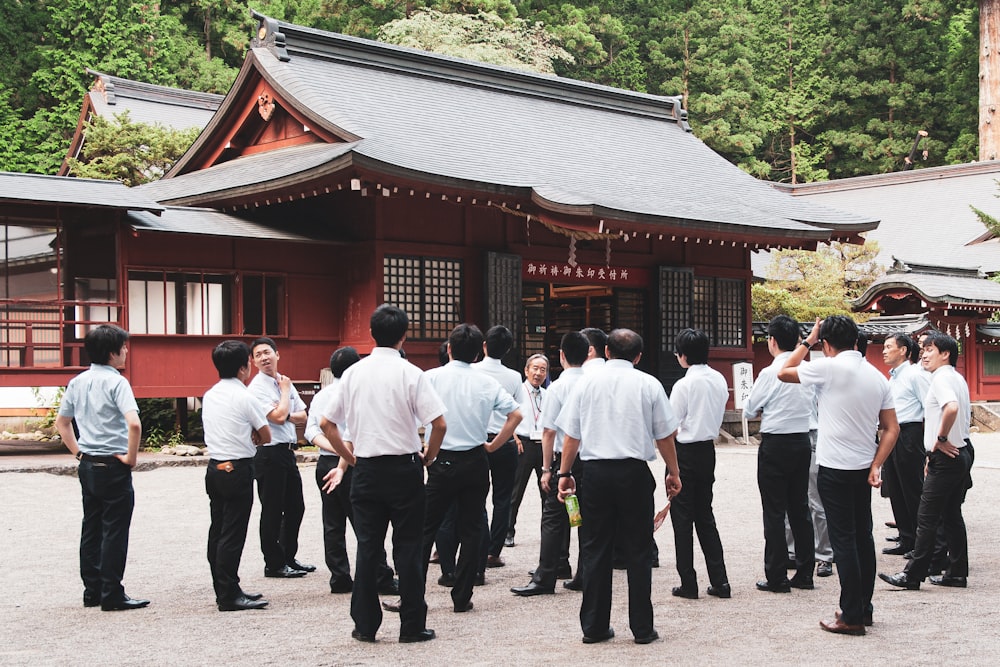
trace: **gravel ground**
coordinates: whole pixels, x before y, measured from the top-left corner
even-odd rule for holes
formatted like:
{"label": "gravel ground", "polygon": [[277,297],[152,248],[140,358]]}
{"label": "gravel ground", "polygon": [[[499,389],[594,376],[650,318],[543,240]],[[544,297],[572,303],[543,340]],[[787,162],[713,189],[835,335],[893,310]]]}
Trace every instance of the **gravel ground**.
{"label": "gravel ground", "polygon": [[[272,604],[265,611],[219,613],[215,607],[204,549],[209,519],[201,464],[167,468],[149,456],[134,477],[137,498],[125,583],[128,594],[153,600],[147,609],[117,614],[82,608],[78,566],[80,497],[78,481],[71,475],[17,472],[0,475],[0,591],[0,664],[206,665],[239,663],[308,665],[391,664],[480,665],[564,662],[606,664],[830,664],[915,665],[947,663],[993,665],[1000,661],[1000,642],[996,628],[1000,607],[990,582],[1000,580],[1000,436],[976,434],[977,464],[965,509],[972,566],[969,589],[943,589],[926,584],[920,591],[901,591],[876,582],[875,623],[866,637],[836,636],[820,631],[818,619],[831,617],[839,596],[836,578],[816,579],[817,589],[782,595],[756,592],[754,582],[762,576],[763,544],[759,495],[756,488],[756,448],[741,446],[719,447],[715,507],[733,590],[733,599],[682,600],[669,594],[677,582],[669,522],[656,534],[663,566],[653,572],[653,602],[661,641],[645,646],[634,645],[628,629],[625,574],[616,571],[612,623],[619,635],[608,644],[582,645],[578,618],[580,595],[559,588],[556,595],[521,599],[509,593],[509,587],[524,584],[537,560],[539,505],[529,493],[521,510],[517,547],[503,551],[507,566],[487,571],[487,586],[476,588],[473,613],[452,614],[448,590],[436,585],[437,567],[432,565],[428,588],[428,625],[439,633],[435,642],[398,645],[398,618],[388,613],[374,646],[350,639],[349,595],[330,595],[324,568],[297,581],[265,579],[256,531],[256,507],[241,569],[244,589],[264,592]],[[301,535],[300,560],[322,566],[319,498],[310,463],[302,466],[307,508]],[[49,456],[39,465],[27,457],[0,451],[0,471],[59,469],[73,464],[69,456]],[[874,497],[877,546],[892,532],[882,525],[891,516],[887,500]],[[903,559],[879,554],[879,571],[901,570]],[[703,592],[707,582],[700,556],[696,554]],[[662,483],[656,504],[664,501]]]}

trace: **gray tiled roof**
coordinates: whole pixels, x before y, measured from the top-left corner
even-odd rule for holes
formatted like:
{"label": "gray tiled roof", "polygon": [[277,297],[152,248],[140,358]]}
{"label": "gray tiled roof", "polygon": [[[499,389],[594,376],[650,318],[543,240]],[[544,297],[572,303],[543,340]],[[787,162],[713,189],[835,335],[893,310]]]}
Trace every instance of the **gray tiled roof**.
{"label": "gray tiled roof", "polygon": [[190,91],[134,81],[95,71],[87,70],[101,81],[104,90],[92,89],[87,94],[97,116],[108,117],[128,111],[131,121],[149,124],[159,124],[173,129],[184,130],[191,128],[203,128],[211,119],[223,100],[222,95]]}
{"label": "gray tiled roof", "polygon": [[[253,67],[314,127],[357,142],[349,148],[351,163],[416,180],[532,198],[538,206],[558,212],[658,225],[681,225],[691,229],[757,236],[763,233],[796,239],[825,239],[835,230],[846,236],[877,226],[875,217],[844,213],[789,197],[733,166],[686,130],[676,98],[661,97],[491,66],[280,23],[288,53],[261,46],[251,49],[243,74]],[[235,96],[231,94],[195,145],[164,180],[184,172],[199,149],[221,139],[213,134]],[[200,189],[200,204],[211,204],[210,190],[193,184],[170,195],[181,198]],[[244,164],[262,179],[270,176],[250,158]]]}
{"label": "gray tiled roof", "polygon": [[[933,328],[925,313],[894,316],[879,316],[866,321],[857,323],[859,330],[872,338],[877,338],[897,333],[911,335],[929,328]],[[766,338],[768,322],[752,322],[752,333],[755,338]],[[799,322],[800,337],[806,338],[814,326],[815,322]]]}
{"label": "gray tiled roof", "polygon": [[295,231],[285,228],[277,228],[266,224],[213,210],[189,207],[167,207],[159,217],[146,212],[130,212],[127,217],[128,223],[135,229],[139,231],[145,230],[159,232],[280,240],[306,242],[326,241],[330,240],[328,231],[321,229],[307,229]]}
{"label": "gray tiled roof", "polygon": [[880,293],[891,290],[912,290],[928,303],[963,305],[979,305],[996,308],[1000,308],[1000,284],[986,278],[978,270],[960,269],[923,265],[917,270],[912,267],[894,268],[878,279],[857,299],[851,303],[856,307],[862,307]]}
{"label": "gray tiled roof", "polygon": [[113,181],[5,172],[0,172],[0,203],[19,202],[35,204],[48,204],[150,211],[161,211],[163,207],[147,196],[136,189],[130,189],[117,181]]}

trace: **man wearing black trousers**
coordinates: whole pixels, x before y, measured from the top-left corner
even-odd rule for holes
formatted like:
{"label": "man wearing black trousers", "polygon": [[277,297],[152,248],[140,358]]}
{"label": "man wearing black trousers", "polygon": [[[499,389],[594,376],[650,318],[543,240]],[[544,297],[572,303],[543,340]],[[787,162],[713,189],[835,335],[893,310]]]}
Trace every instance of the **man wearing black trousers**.
{"label": "man wearing black trousers", "polygon": [[[756,583],[758,590],[774,592],[789,592],[791,587],[813,589],[814,536],[808,500],[811,448],[809,436],[809,424],[815,392],[800,385],[779,382],[776,374],[800,341],[799,324],[786,315],[779,315],[771,320],[768,326],[768,349],[774,360],[770,366],[761,370],[744,407],[744,417],[751,418],[763,412],[760,428],[761,442],[758,451],[758,485],[761,496],[765,544],[765,580]],[[796,575],[789,581],[786,572],[786,548],[784,523],[786,511],[795,545]]]}
{"label": "man wearing black trousers", "polygon": [[[455,613],[471,611],[473,605],[471,601],[482,541],[482,511],[489,485],[488,451],[495,451],[509,439],[521,418],[517,403],[495,380],[476,371],[470,365],[482,351],[483,335],[475,325],[461,324],[451,332],[448,342],[449,364],[427,371],[427,379],[446,406],[449,425],[436,460],[429,468],[426,491],[427,505],[424,532],[424,566],[426,575],[431,549],[444,516],[452,506],[456,507],[456,529],[460,549],[454,585],[451,592]],[[494,411],[506,415],[505,423],[493,440],[487,443],[487,427]]]}
{"label": "man wearing black trousers", "polygon": [[514,546],[514,539],[519,508],[532,475],[536,477],[536,487],[539,493],[540,502],[544,503],[544,494],[540,486],[541,477],[543,469],[541,451],[541,423],[543,407],[546,390],[542,386],[548,375],[548,358],[542,354],[535,354],[528,358],[525,368],[525,378],[520,408],[523,418],[517,430],[517,436],[520,442],[521,451],[519,455],[511,503],[510,523],[505,541],[505,546]]}
{"label": "man wearing black trousers", "polygon": [[241,341],[229,340],[219,344],[213,351],[212,359],[220,378],[219,382],[204,394],[202,412],[205,442],[210,459],[206,471],[205,485],[210,501],[211,522],[208,539],[208,557],[219,611],[232,611],[262,609],[269,603],[259,593],[244,593],[239,583],[238,570],[245,543],[253,501],[254,459],[258,443],[271,440],[270,430],[263,411],[244,386],[251,376],[250,348]]}
{"label": "man wearing black trousers", "polygon": [[619,539],[625,553],[629,588],[629,622],[636,644],[647,644],[657,640],[651,600],[651,558],[655,481],[648,466],[658,450],[667,466],[665,484],[668,496],[675,496],[682,490],[673,438],[678,424],[664,389],[657,379],[634,368],[642,353],[642,337],[629,329],[612,330],[607,342],[608,361],[601,370],[582,376],[556,423],[566,433],[559,470],[559,494],[562,499],[576,490],[571,468],[578,455],[582,458],[587,490],[581,500],[581,513],[590,526],[582,538],[581,551],[585,574],[580,616],[584,644],[603,642],[615,637],[610,622],[612,595],[612,548]]}
{"label": "man wearing black trousers", "polygon": [[261,508],[260,529],[260,541],[265,563],[265,577],[280,578],[296,578],[316,570],[315,566],[300,563],[297,559],[298,535],[305,510],[301,477],[295,458],[297,443],[296,424],[305,424],[307,417],[306,407],[290,379],[278,372],[279,353],[273,340],[267,337],[261,337],[254,340],[251,346],[254,363],[259,371],[249,385],[249,390],[266,412],[273,439],[259,448],[255,457],[255,472]]}
{"label": "man wearing black trousers", "polygon": [[[369,356],[349,368],[341,379],[341,386],[320,418],[320,426],[334,450],[354,467],[351,495],[358,552],[350,613],[356,625],[351,637],[361,642],[374,642],[383,617],[377,593],[376,570],[389,523],[393,523],[393,557],[399,579],[400,599],[400,643],[424,642],[435,638],[434,630],[426,628],[425,564],[421,561],[425,507],[424,467],[435,460],[446,428],[443,403],[421,370],[401,357],[399,352],[408,331],[408,315],[398,307],[385,304],[373,311],[369,327],[376,346]],[[426,448],[423,452],[416,424],[432,424]],[[337,424],[344,424],[353,439],[346,443],[341,439]]]}

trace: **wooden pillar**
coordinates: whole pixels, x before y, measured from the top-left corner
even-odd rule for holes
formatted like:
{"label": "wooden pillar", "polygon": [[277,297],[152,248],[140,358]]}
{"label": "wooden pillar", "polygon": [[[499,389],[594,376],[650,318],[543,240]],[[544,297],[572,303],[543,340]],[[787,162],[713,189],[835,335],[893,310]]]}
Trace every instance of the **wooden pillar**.
{"label": "wooden pillar", "polygon": [[979,0],[980,18],[979,89],[979,160],[993,160],[1000,157],[1000,117],[997,113],[1000,106],[1000,42],[1000,0]]}

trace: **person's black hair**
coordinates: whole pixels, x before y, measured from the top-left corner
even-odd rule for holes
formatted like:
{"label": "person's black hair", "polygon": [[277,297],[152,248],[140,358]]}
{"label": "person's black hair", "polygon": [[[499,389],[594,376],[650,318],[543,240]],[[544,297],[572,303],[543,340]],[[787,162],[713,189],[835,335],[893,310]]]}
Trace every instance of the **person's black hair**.
{"label": "person's black hair", "polygon": [[574,367],[581,366],[586,360],[590,345],[590,343],[586,336],[579,332],[573,331],[565,334],[562,338],[560,344],[560,348],[564,355],[567,364]]}
{"label": "person's black hair", "polygon": [[612,331],[607,338],[607,349],[611,359],[622,359],[631,362],[643,352],[643,341],[641,336],[632,330],[623,328],[619,328]]}
{"label": "person's black hair", "polygon": [[118,353],[128,340],[129,334],[123,329],[115,325],[103,324],[92,329],[85,335],[84,346],[90,361],[97,364],[107,365],[112,354]]}
{"label": "person's black hair", "polygon": [[836,351],[854,350],[858,342],[858,327],[851,317],[843,315],[833,315],[824,319],[820,326],[819,336],[821,340],[826,342]]}
{"label": "person's black hair", "polygon": [[339,379],[348,368],[360,360],[360,356],[354,347],[348,346],[336,349],[332,354],[329,361],[330,369],[334,377]]}
{"label": "person's black hair", "polygon": [[483,347],[484,338],[482,332],[476,325],[464,323],[455,327],[448,338],[452,359],[468,363],[474,362],[478,357]]}
{"label": "person's black hair", "polygon": [[886,341],[893,340],[897,347],[902,348],[906,350],[906,359],[916,364],[919,359],[919,349],[917,343],[913,339],[906,335],[901,333],[895,333],[886,337]]}
{"label": "person's black hair", "polygon": [[212,351],[212,360],[220,379],[236,378],[240,370],[247,366],[251,355],[251,349],[244,341],[234,340],[227,340],[218,344]]}
{"label": "person's black hair", "polygon": [[271,337],[262,336],[253,340],[250,346],[252,352],[257,346],[262,345],[268,345],[272,350],[277,351],[277,347],[275,342]]}
{"label": "person's black hair", "polygon": [[609,336],[602,329],[591,327],[581,329],[580,333],[584,335],[589,340],[589,346],[594,347],[597,358],[606,359],[605,349],[608,343]]}
{"label": "person's black hair", "polygon": [[686,361],[690,365],[706,364],[708,360],[708,355],[710,343],[707,335],[702,330],[688,328],[680,331],[675,338],[675,349],[678,355],[682,355],[686,357]]}
{"label": "person's black hair", "polygon": [[858,352],[863,356],[867,355],[866,354],[869,341],[867,334],[859,329],[858,333],[855,346]]}
{"label": "person's black hair", "polygon": [[381,304],[372,314],[370,320],[371,334],[378,347],[393,347],[403,339],[407,331],[409,322],[407,314],[399,307],[388,304]]}
{"label": "person's black hair", "polygon": [[441,343],[438,353],[438,357],[439,365],[442,366],[449,364],[450,358],[448,352],[448,342],[447,340]]}
{"label": "person's black hair", "polygon": [[779,349],[783,351],[792,351],[799,342],[801,335],[801,331],[798,322],[786,315],[778,315],[770,320],[768,327],[768,336],[774,339]]}
{"label": "person's black hair", "polygon": [[933,332],[924,341],[924,348],[932,346],[936,347],[939,352],[949,352],[949,362],[953,367],[957,366],[957,361],[959,348],[956,339],[942,332]]}
{"label": "person's black hair", "polygon": [[485,339],[486,352],[489,357],[500,360],[509,352],[513,345],[513,336],[510,330],[506,327],[502,325],[495,325],[486,332]]}

